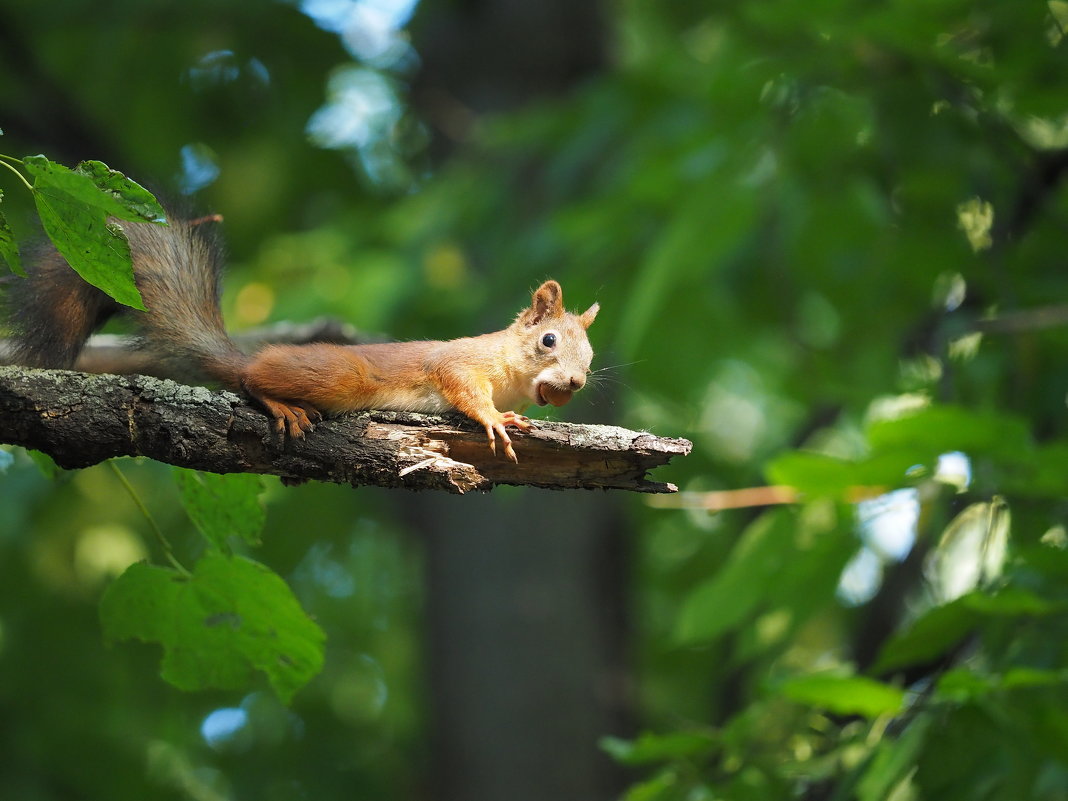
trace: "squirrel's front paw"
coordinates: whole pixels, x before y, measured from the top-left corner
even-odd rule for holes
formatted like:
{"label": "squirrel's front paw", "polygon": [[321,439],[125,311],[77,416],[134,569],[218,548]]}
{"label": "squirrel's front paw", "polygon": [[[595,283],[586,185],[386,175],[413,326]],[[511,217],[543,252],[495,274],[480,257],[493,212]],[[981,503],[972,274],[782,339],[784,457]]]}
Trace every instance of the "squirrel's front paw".
{"label": "squirrel's front paw", "polygon": [[514,462],[518,464],[518,459],[512,446],[512,442],[506,431],[506,426],[513,425],[522,430],[528,430],[533,427],[530,419],[513,411],[499,413],[498,421],[486,423],[484,427],[486,431],[490,450],[496,455],[496,439],[498,435],[504,446],[504,454]]}

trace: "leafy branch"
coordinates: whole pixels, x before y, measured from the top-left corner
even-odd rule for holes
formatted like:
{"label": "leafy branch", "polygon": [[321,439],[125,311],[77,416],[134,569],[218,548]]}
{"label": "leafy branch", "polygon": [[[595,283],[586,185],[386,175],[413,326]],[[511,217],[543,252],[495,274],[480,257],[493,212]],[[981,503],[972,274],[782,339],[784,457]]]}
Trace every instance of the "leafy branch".
{"label": "leafy branch", "polygon": [[[84,161],[71,169],[38,155],[19,159],[0,153],[0,164],[15,175],[32,194],[44,231],[58,251],[81,277],[119,302],[141,310],[145,308],[134,282],[129,242],[116,220],[166,224],[165,212],[152,194],[137,183],[99,161]],[[16,274],[25,276],[16,239],[5,217],[0,211],[0,256]],[[34,178],[32,183],[18,167]]]}

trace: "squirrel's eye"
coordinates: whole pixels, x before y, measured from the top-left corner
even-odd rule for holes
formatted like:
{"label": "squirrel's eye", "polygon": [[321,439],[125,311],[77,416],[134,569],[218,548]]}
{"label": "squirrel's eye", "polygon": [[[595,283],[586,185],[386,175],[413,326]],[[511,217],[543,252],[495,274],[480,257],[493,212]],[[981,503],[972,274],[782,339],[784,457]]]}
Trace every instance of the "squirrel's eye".
{"label": "squirrel's eye", "polygon": [[552,333],[546,333],[542,338],[541,343],[547,348],[552,348],[556,345],[557,339],[556,334]]}

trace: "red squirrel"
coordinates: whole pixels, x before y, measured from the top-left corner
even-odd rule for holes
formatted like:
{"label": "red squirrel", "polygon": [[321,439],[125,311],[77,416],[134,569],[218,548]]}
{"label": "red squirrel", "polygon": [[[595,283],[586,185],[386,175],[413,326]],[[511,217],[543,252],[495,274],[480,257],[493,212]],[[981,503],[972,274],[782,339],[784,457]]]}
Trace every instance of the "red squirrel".
{"label": "red squirrel", "polygon": [[81,279],[53,249],[43,248],[31,262],[30,277],[11,286],[9,304],[15,335],[15,362],[29,366],[70,369],[88,336],[114,314],[124,310],[137,321],[146,348],[162,361],[163,374],[185,380],[212,379],[233,390],[242,390],[266,409],[278,431],[300,439],[327,413],[374,409],[433,413],[456,409],[482,425],[494,454],[498,436],[509,459],[518,461],[505,426],[528,429],[532,423],[518,412],[530,404],[562,406],[584,385],[593,354],[586,332],[599,311],[596,302],[579,316],[565,311],[560,284],[549,279],[534,291],[531,302],[505,330],[448,341],[425,341],[343,346],[331,344],[269,345],[250,356],[240,351],[225,330],[219,306],[220,250],[206,224],[173,219],[167,227],[140,222],[122,225],[131,245],[135,280],[148,312],[127,309]]}

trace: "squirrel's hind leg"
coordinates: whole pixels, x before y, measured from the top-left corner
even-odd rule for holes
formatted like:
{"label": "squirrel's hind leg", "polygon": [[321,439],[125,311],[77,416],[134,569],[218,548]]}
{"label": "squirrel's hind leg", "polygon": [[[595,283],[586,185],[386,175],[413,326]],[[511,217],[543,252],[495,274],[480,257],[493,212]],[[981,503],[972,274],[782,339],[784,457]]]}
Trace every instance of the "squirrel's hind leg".
{"label": "squirrel's hind leg", "polygon": [[316,423],[322,421],[322,416],[319,411],[309,404],[302,402],[283,402],[258,394],[248,393],[265,408],[274,421],[273,425],[276,431],[283,434],[288,433],[290,437],[302,439],[306,432],[312,431]]}

